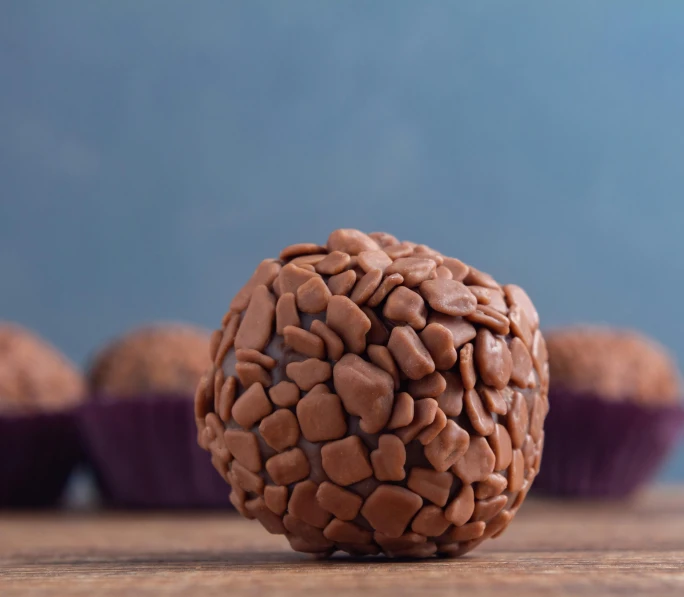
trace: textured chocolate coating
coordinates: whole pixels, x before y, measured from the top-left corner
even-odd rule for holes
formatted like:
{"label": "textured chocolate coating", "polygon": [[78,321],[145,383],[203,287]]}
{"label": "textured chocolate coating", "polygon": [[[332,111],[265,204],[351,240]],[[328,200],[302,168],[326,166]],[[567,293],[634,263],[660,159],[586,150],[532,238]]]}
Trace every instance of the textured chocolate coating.
{"label": "textured chocolate coating", "polygon": [[[143,393],[193,395],[199,379],[211,362],[209,353],[213,338],[205,330],[182,324],[157,324],[136,329],[115,340],[95,355],[88,372],[88,384],[91,391],[118,398],[137,396]],[[245,364],[258,358],[259,352],[253,351],[242,354]],[[218,350],[215,342],[212,350]],[[261,366],[257,363],[253,363],[256,368]]]}
{"label": "textured chocolate coating", "polygon": [[70,406],[80,401],[84,395],[84,384],[82,376],[73,364],[55,348],[34,334],[15,324],[0,322],[0,412],[23,413],[59,410]]}
{"label": "textured chocolate coating", "polygon": [[[400,243],[389,234],[339,230],[331,234],[326,247],[306,243],[285,248],[278,260],[264,260],[232,304],[215,336],[222,349],[212,352],[214,363],[196,388],[195,409],[199,444],[210,452],[216,469],[232,486],[231,501],[244,516],[258,519],[270,533],[285,534],[294,550],[326,554],[339,550],[356,555],[381,553],[399,557],[458,556],[502,532],[519,509],[538,471],[544,439],[543,424],[548,408],[548,366],[545,355],[533,347],[542,344],[538,314],[522,288],[500,285],[490,276],[422,245]],[[262,356],[245,355],[246,346]],[[258,369],[242,370],[258,361]]]}
{"label": "textured chocolate coating", "polygon": [[577,326],[550,331],[545,334],[552,378],[554,387],[579,392],[584,392],[609,400],[628,400],[644,404],[673,404],[678,402],[682,389],[677,367],[665,348],[654,341],[634,331],[603,327]]}

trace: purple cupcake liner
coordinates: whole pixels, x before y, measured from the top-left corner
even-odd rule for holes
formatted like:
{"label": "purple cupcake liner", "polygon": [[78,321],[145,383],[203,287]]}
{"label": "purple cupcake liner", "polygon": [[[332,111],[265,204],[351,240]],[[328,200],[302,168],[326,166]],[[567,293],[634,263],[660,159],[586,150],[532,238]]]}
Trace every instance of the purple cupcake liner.
{"label": "purple cupcake liner", "polygon": [[80,410],[80,426],[85,447],[106,504],[116,508],[160,508],[164,509],[231,508],[229,497],[230,488],[215,470],[208,454],[197,445],[197,435],[192,398],[185,396],[153,395],[142,395],[123,399],[95,397]]}
{"label": "purple cupcake liner", "polygon": [[545,425],[545,443],[541,468],[533,487],[536,492],[559,496],[595,499],[606,498],[625,498],[653,479],[668,455],[676,445],[684,429],[684,408],[680,406],[660,406],[646,407],[627,401],[608,401],[594,395],[558,389],[551,391],[549,396],[550,408]]}
{"label": "purple cupcake liner", "polygon": [[70,474],[83,457],[75,415],[73,411],[19,415],[0,415],[0,503],[0,508],[26,508],[49,507],[57,504],[65,488]]}

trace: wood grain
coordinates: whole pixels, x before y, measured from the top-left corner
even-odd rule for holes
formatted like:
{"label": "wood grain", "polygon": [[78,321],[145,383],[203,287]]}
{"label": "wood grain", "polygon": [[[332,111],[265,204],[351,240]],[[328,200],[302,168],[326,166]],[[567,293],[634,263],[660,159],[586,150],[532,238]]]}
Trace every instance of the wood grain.
{"label": "wood grain", "polygon": [[25,514],[0,514],[0,593],[3,597],[84,595],[111,596],[222,595],[352,595],[397,596],[414,594],[546,596],[653,595],[663,597],[684,595],[684,488],[656,491],[628,504],[578,504],[529,500],[505,535],[460,560],[395,561],[380,559],[358,560],[341,557],[322,562],[290,551],[285,538],[269,535],[257,524],[226,514],[183,514],[115,513],[91,515]]}

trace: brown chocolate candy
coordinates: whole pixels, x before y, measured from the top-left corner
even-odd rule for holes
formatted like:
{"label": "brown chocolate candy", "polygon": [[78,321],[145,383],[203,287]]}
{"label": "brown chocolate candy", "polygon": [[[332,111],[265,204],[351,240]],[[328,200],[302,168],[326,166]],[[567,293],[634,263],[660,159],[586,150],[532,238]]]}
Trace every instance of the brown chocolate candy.
{"label": "brown chocolate candy", "polygon": [[[118,398],[134,397],[143,394],[166,394],[193,395],[203,371],[210,367],[213,355],[222,360],[235,343],[240,319],[236,314],[226,324],[225,328],[214,334],[212,340],[204,330],[181,324],[157,324],[138,328],[113,341],[96,355],[88,373],[88,385],[91,392]],[[30,394],[24,402],[33,401],[40,404],[53,401],[58,405],[64,393],[63,387],[69,387],[65,402],[81,399],[84,390],[80,376],[70,370],[70,364],[51,348],[29,333],[18,328],[12,335],[0,325],[0,360],[3,364],[1,371],[20,376],[21,383],[11,384],[7,374],[0,377],[0,400],[6,402],[20,395],[20,389],[30,389]]]}
{"label": "brown chocolate candy", "polygon": [[[610,401],[631,401],[647,406],[673,405],[679,403],[682,392],[682,384],[676,364],[665,348],[656,341],[637,332],[625,329],[593,326],[576,326],[549,331],[545,340],[538,329],[535,333],[531,349],[535,369],[540,376],[545,376],[544,365],[547,355],[547,341],[551,377],[554,387],[580,393],[588,393]],[[522,298],[521,309],[526,302]]]}
{"label": "brown chocolate candy", "polygon": [[537,312],[522,288],[510,285],[502,288],[491,276],[423,245],[398,241],[390,235],[346,230],[332,232],[325,246],[309,243],[291,245],[282,251],[279,260],[265,260],[234,301],[220,328],[212,335],[207,351],[214,364],[197,387],[195,415],[200,445],[209,451],[215,468],[234,486],[231,501],[245,517],[258,519],[269,532],[285,534],[294,550],[324,555],[340,550],[356,555],[384,553],[394,557],[456,556],[503,532],[523,500],[539,467],[547,408],[548,363]]}

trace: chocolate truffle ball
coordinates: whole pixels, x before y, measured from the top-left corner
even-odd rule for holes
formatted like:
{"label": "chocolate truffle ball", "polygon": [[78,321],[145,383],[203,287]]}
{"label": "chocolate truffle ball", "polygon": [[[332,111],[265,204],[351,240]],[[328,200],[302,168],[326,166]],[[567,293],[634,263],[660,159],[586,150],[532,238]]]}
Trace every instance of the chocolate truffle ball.
{"label": "chocolate truffle ball", "polygon": [[587,392],[607,400],[627,400],[645,404],[661,405],[677,403],[681,394],[681,384],[677,367],[665,348],[654,341],[634,331],[594,326],[579,326],[547,332],[547,336],[551,375],[554,387],[580,392]]}
{"label": "chocolate truffle ball", "polygon": [[88,373],[88,382],[92,391],[113,397],[124,398],[148,393],[163,394],[193,395],[199,379],[211,362],[208,355],[209,333],[199,328],[183,324],[157,324],[136,329],[115,340],[96,355]]}
{"label": "chocolate truffle ball", "polygon": [[231,501],[244,516],[258,519],[269,532],[286,536],[294,550],[313,553],[385,554],[392,556],[460,555],[503,531],[520,507],[538,470],[543,446],[543,424],[547,411],[548,365],[537,312],[525,292],[516,285],[501,286],[489,275],[423,245],[399,241],[389,234],[337,229],[323,246],[307,243],[285,247],[278,259],[265,259],[233,300],[210,345],[213,365],[198,386],[195,401],[200,445],[209,451],[216,469],[232,486]]}
{"label": "chocolate truffle ball", "polygon": [[27,413],[59,410],[67,408],[82,399],[84,392],[83,377],[73,364],[55,348],[39,337],[16,324],[0,322],[0,412],[11,413]]}

